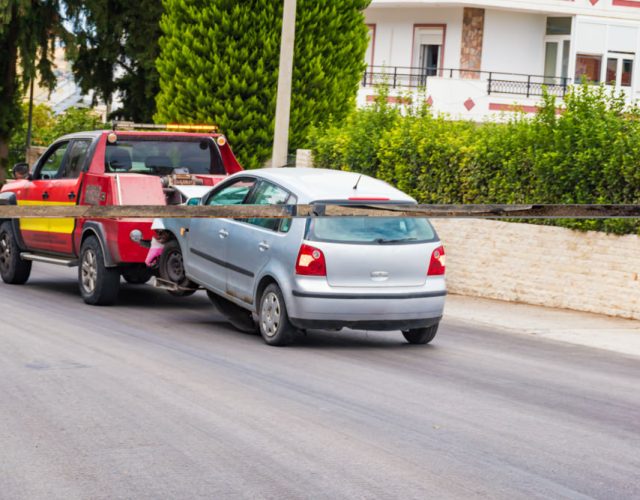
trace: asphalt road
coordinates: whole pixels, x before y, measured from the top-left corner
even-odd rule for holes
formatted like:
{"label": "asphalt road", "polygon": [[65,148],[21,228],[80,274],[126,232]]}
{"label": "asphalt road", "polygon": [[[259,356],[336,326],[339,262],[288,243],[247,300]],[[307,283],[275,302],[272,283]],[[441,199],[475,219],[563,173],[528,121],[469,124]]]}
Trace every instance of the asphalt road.
{"label": "asphalt road", "polygon": [[179,300],[150,287],[125,287],[118,307],[100,308],[84,306],[77,292],[74,271],[37,265],[28,286],[0,288],[0,499],[189,498],[505,498],[640,498],[640,359],[593,349],[444,322],[433,346],[409,346],[398,333],[311,332],[294,347],[269,349],[260,338],[239,333],[223,322],[203,294]]}

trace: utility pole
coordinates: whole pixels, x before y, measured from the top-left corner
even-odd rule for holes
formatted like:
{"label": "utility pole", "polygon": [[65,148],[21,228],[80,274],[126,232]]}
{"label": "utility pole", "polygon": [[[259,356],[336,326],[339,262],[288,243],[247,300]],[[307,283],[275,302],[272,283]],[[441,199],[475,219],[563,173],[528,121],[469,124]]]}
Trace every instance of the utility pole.
{"label": "utility pole", "polygon": [[30,87],[30,92],[28,114],[28,127],[27,132],[26,143],[27,155],[31,146],[32,140],[32,133],[33,111],[34,88],[35,72],[34,70],[34,74],[31,78]]}
{"label": "utility pole", "polygon": [[296,10],[296,0],[284,0],[284,6],[282,30],[278,87],[275,124],[274,142],[273,146],[272,167],[281,167],[287,165],[289,132],[291,99],[295,36]]}

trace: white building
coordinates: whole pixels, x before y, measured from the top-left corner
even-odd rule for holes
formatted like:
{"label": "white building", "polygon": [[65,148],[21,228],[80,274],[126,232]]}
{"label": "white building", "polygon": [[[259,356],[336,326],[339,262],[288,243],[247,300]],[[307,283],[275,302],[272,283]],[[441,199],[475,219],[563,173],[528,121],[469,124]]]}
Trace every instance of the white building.
{"label": "white building", "polygon": [[[359,95],[360,106],[372,99],[375,93],[374,84],[385,80],[393,89],[390,99],[396,101],[411,93],[424,96],[436,111],[442,111],[458,117],[480,120],[496,113],[513,111],[516,107],[530,113],[535,111],[544,86],[561,99],[568,86],[585,78],[621,89],[632,99],[640,97],[640,0],[478,0],[456,1],[430,0],[373,0],[365,15],[370,31],[370,45],[367,54],[368,70],[364,77]],[[416,94],[418,88],[427,89]]]}

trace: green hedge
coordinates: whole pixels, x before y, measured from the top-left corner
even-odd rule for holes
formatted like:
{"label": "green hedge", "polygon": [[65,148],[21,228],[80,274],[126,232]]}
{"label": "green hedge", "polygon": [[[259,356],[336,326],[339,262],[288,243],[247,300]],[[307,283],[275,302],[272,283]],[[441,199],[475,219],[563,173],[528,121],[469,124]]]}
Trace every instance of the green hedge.
{"label": "green hedge", "polygon": [[[503,122],[476,123],[450,120],[443,116],[435,116],[426,108],[404,114],[387,103],[386,92],[383,88],[375,105],[355,111],[342,123],[333,123],[313,129],[310,136],[316,166],[362,172],[390,182],[423,203],[640,203],[640,112],[636,106],[626,104],[624,98],[602,87],[583,85],[574,90],[564,99],[563,112],[557,113],[558,104],[552,96],[545,96],[539,112],[534,117],[517,114]],[[601,230],[617,233],[640,233],[639,220],[561,220],[537,222],[585,230]]]}

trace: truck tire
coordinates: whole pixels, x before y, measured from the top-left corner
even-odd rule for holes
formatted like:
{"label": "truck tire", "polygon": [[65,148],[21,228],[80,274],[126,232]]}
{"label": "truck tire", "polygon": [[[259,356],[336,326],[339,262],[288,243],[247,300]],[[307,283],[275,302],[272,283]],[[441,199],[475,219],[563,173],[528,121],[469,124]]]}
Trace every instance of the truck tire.
{"label": "truck tire", "polygon": [[295,340],[296,334],[296,330],[290,322],[282,293],[278,285],[272,283],[265,288],[260,299],[258,312],[260,332],[265,342],[271,346],[285,346],[290,344]]}
{"label": "truck tire", "polygon": [[122,270],[122,276],[127,283],[134,285],[141,285],[146,283],[150,280],[153,275],[153,271],[144,264],[134,265],[127,267]]}
{"label": "truck tire", "polygon": [[80,264],[78,270],[78,275],[79,287],[82,298],[88,305],[111,305],[115,303],[117,299],[120,285],[120,271],[116,268],[107,268],[104,263],[104,256],[101,245],[95,236],[89,236],[82,244],[80,254]]}
{"label": "truck tire", "polygon": [[435,337],[438,329],[439,324],[436,324],[429,327],[415,329],[404,331],[402,333],[406,340],[411,344],[422,345],[430,343]]}
{"label": "truck tire", "polygon": [[197,291],[197,285],[186,278],[183,257],[180,245],[177,240],[171,240],[165,244],[163,252],[159,259],[158,270],[159,274],[162,279],[178,285],[179,287],[186,288],[186,290],[168,290],[170,294],[177,297],[184,297],[192,295]]}
{"label": "truck tire", "polygon": [[24,260],[20,257],[20,250],[17,243],[11,222],[6,221],[0,225],[0,274],[4,282],[8,284],[15,284],[20,285],[26,283],[29,278],[32,267],[32,262]]}

